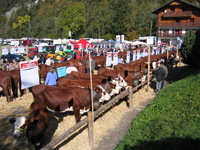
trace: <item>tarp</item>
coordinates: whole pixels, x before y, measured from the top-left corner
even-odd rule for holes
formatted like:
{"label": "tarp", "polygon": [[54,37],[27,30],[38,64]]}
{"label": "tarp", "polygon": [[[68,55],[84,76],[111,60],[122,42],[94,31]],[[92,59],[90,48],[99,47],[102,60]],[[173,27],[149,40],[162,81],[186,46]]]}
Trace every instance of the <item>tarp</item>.
{"label": "tarp", "polygon": [[86,48],[86,44],[88,48],[89,47],[91,47],[89,46],[93,47],[93,44],[90,43],[84,39],[82,39],[78,41],[74,46],[74,48],[79,48],[80,44],[81,46],[81,48]]}
{"label": "tarp", "polygon": [[131,44],[133,45],[147,45],[147,43],[139,41],[136,41]]}

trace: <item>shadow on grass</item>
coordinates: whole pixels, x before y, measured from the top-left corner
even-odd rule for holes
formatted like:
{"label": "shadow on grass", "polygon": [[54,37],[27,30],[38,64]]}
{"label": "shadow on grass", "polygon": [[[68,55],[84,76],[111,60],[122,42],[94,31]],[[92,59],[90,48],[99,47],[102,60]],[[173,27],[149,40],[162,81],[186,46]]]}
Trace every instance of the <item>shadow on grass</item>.
{"label": "shadow on grass", "polygon": [[185,138],[170,138],[162,139],[159,141],[141,141],[139,145],[133,146],[126,145],[124,146],[124,150],[199,150],[200,148],[200,139],[193,139],[189,137]]}

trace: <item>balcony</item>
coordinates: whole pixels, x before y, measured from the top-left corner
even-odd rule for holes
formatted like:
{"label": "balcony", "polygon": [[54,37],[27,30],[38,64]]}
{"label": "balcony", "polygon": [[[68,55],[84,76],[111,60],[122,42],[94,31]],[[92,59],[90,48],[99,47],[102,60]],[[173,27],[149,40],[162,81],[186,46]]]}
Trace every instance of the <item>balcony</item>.
{"label": "balcony", "polygon": [[192,11],[182,11],[180,12],[167,12],[163,13],[163,17],[191,17],[192,15]]}
{"label": "balcony", "polygon": [[157,31],[157,35],[156,33],[157,37],[183,37],[187,34],[183,33],[185,34],[181,33],[158,33]]}
{"label": "balcony", "polygon": [[173,23],[157,23],[157,27],[200,27],[200,22],[175,22]]}

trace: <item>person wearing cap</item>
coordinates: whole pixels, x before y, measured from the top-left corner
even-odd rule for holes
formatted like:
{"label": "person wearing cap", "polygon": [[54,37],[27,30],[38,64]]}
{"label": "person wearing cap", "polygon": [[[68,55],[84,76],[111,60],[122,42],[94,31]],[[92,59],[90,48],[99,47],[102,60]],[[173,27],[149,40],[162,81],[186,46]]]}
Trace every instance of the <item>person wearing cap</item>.
{"label": "person wearing cap", "polygon": [[[92,75],[94,73],[95,65],[95,61],[91,58],[90,62],[91,60],[91,67]],[[86,73],[90,74],[90,67],[89,58],[86,63]]]}
{"label": "person wearing cap", "polygon": [[51,67],[50,66],[49,71],[46,78],[45,83],[45,85],[49,85],[54,86],[56,87],[57,81],[56,83],[57,79],[57,75],[53,68]]}
{"label": "person wearing cap", "polygon": [[85,66],[84,66],[82,61],[80,59],[78,62],[79,67],[78,68],[78,72],[86,73],[85,72]]}

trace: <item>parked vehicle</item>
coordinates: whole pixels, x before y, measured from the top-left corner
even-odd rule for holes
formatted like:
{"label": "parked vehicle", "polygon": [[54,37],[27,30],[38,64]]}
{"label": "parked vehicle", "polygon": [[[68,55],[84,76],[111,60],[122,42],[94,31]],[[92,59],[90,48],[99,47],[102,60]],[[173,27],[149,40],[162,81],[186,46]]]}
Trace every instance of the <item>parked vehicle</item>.
{"label": "parked vehicle", "polygon": [[29,48],[28,51],[28,57],[31,59],[33,59],[34,55],[38,54],[38,48]]}
{"label": "parked vehicle", "polygon": [[20,62],[21,61],[25,61],[25,58],[23,56],[15,54],[10,54],[10,53],[7,55],[2,55],[1,58],[1,62],[5,63],[5,59],[7,58],[9,62],[13,62],[13,60]]}
{"label": "parked vehicle", "polygon": [[23,40],[22,45],[27,46],[25,45],[32,46],[32,41],[30,40]]}

